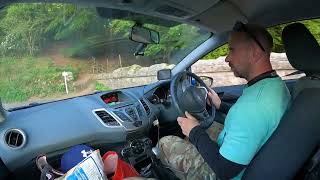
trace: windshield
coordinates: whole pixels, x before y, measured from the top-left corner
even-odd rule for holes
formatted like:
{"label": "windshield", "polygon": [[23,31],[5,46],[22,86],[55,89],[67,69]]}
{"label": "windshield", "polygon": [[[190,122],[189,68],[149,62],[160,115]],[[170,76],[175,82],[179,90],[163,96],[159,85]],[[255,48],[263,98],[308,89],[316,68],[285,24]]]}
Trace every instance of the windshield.
{"label": "windshield", "polygon": [[139,44],[129,40],[130,29],[136,22],[113,17],[107,18],[100,17],[96,8],[81,7],[70,4],[54,4],[46,3],[26,4],[20,3],[8,6],[1,11],[0,24],[0,98],[6,109],[27,105],[31,103],[40,103],[88,94],[95,92],[143,85],[156,81],[156,74],[158,70],[172,68],[196,47],[209,38],[211,34],[191,25],[163,21],[158,24],[141,24],[145,27],[158,31],[160,36],[160,44],[149,44],[144,51],[144,56],[133,56]]}

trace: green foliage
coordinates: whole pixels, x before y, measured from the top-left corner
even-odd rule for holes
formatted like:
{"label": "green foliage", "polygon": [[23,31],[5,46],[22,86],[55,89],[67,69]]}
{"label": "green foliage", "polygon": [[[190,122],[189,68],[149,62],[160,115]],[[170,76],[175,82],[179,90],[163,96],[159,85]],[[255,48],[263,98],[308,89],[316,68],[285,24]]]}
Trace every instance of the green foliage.
{"label": "green foliage", "polygon": [[11,55],[24,54],[33,55],[37,53],[41,44],[44,40],[44,36],[43,36],[48,19],[46,13],[46,9],[44,5],[38,4],[18,4],[13,6],[9,6],[6,10],[6,13],[1,20],[0,27],[3,33],[5,34],[0,48],[2,55]]}
{"label": "green foliage", "polygon": [[[150,45],[146,48],[145,55],[149,56],[153,56],[157,55],[161,57],[163,59],[170,59],[171,55],[175,52],[181,50],[185,50],[183,51],[188,52],[201,42],[202,42],[207,38],[210,36],[206,33],[203,37],[202,35],[198,28],[190,25],[185,24],[182,24],[168,28],[154,25],[148,25],[146,26],[157,31],[160,33],[160,43],[158,44],[154,44]],[[185,54],[183,53],[181,52],[181,54]]]}
{"label": "green foliage", "polygon": [[110,32],[111,36],[113,36],[127,38],[129,37],[129,35],[131,28],[134,24],[134,22],[132,21],[123,20],[119,20],[115,19],[116,20],[111,20],[109,24],[108,29],[111,33]]}
{"label": "green foliage", "polygon": [[312,20],[309,20],[301,21],[302,23],[306,25],[306,26],[311,32],[315,37],[317,40],[319,44],[320,40],[320,19],[316,19]]}
{"label": "green foliage", "polygon": [[108,87],[101,83],[97,82],[95,84],[95,90],[100,91],[105,91],[112,90],[112,88]]}
{"label": "green foliage", "polygon": [[[103,51],[105,47],[106,41],[113,40],[119,38],[128,38],[129,33],[131,28],[135,23],[127,20],[107,19],[100,18],[94,8],[79,8],[73,4],[36,3],[34,4],[14,4],[9,6],[3,12],[3,17],[0,21],[0,37],[1,41],[0,50],[2,56],[17,56],[21,57],[27,55],[35,55],[46,46],[49,42],[56,41],[64,41],[69,43],[70,47],[64,50],[64,55],[68,57],[83,56],[84,54],[88,55]],[[169,28],[150,24],[145,26],[159,31],[161,36],[160,44],[156,45],[149,45],[146,50],[145,55],[153,58],[156,56],[162,59],[169,59],[174,51],[185,48],[188,50],[194,48],[190,43],[196,44],[203,39],[199,37],[199,28],[184,24],[175,26]]]}
{"label": "green foliage", "polygon": [[[79,70],[70,67],[72,66],[62,68],[54,66],[51,59],[38,59],[30,57],[28,58],[19,59],[11,58],[4,58],[0,59],[0,97],[6,102],[16,102],[25,101],[32,97],[43,97],[60,93],[64,93],[64,83],[60,72],[67,71],[72,71],[76,79]],[[70,90],[73,90],[72,84],[70,84]]]}
{"label": "green foliage", "polygon": [[[281,39],[281,35],[283,28],[287,25],[292,23],[288,23],[286,24],[279,25],[269,28],[268,29],[268,30],[272,36],[274,41],[274,46],[273,51],[276,52],[285,52],[283,44]],[[302,23],[307,27],[317,40],[319,43],[320,41],[320,19],[312,19],[314,20],[310,20],[298,21],[298,22]]]}
{"label": "green foliage", "polygon": [[[2,19],[0,19],[0,30],[2,37],[1,36],[0,52],[2,56],[23,56],[27,55],[31,56],[35,55],[49,42],[56,40],[78,40],[84,37],[96,36],[98,35],[105,36],[105,27],[104,27],[106,20],[101,19],[93,8],[89,8],[77,9],[77,7],[73,5],[53,4],[38,4],[16,4],[9,6],[2,13]],[[79,45],[77,41],[73,43],[78,51],[84,50]]]}
{"label": "green foliage", "polygon": [[[281,53],[285,52],[281,37],[281,33],[282,33],[284,27],[292,23],[288,23],[284,24],[278,25],[268,28],[268,30],[273,38],[274,47],[273,48],[273,52],[276,52]],[[320,24],[320,20],[318,19],[312,19],[314,20],[309,20],[299,21],[297,21],[306,25],[306,26],[315,37],[319,43],[320,41],[320,30],[319,28]]]}
{"label": "green foliage", "polygon": [[270,34],[272,35],[273,39],[273,50],[271,51],[276,52],[280,53],[285,51],[284,50],[284,49],[281,37],[281,35],[283,28],[288,24],[281,24],[283,25],[279,25],[272,27],[271,27],[267,29]]}
{"label": "green foliage", "polygon": [[228,53],[228,45],[226,44],[222,46],[221,46],[213,51],[212,51],[209,53],[204,57],[202,58],[205,59],[215,59],[221,56],[226,56]]}
{"label": "green foliage", "polygon": [[74,6],[70,5],[66,5],[69,10],[67,14],[71,14],[68,20],[65,20],[66,13],[60,13],[58,16],[54,17],[53,21],[51,21],[55,23],[49,25],[47,30],[55,32],[54,40],[70,39],[71,37],[80,36],[86,37],[91,35],[95,35],[99,29],[101,33],[103,29],[103,23],[101,23],[102,20],[98,17],[96,12],[92,9],[86,9],[76,10]]}

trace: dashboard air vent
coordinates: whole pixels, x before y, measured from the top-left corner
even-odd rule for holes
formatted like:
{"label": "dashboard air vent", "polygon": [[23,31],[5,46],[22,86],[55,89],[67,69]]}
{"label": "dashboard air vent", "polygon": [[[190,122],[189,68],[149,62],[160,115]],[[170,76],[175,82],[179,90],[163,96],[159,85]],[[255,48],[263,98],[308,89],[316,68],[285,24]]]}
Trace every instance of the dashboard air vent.
{"label": "dashboard air vent", "polygon": [[150,115],[150,108],[149,107],[143,99],[140,100],[140,101],[144,108],[148,116]]}
{"label": "dashboard air vent", "polygon": [[142,118],[143,116],[143,112],[141,108],[141,106],[139,103],[136,107],[139,117]]}
{"label": "dashboard air vent", "polygon": [[102,122],[106,124],[108,126],[120,126],[120,125],[109,113],[104,110],[97,110],[95,111],[94,111],[96,115],[100,118]]}
{"label": "dashboard air vent", "polygon": [[119,111],[113,111],[114,115],[115,114],[123,121],[131,122],[131,121],[123,112]]}
{"label": "dashboard air vent", "polygon": [[9,129],[5,134],[5,142],[10,148],[14,148],[15,149],[20,148],[24,146],[26,142],[26,136],[24,132],[22,130],[18,129]]}
{"label": "dashboard air vent", "polygon": [[125,109],[126,113],[135,121],[139,120],[138,119],[138,118],[133,108],[131,107],[129,107]]}

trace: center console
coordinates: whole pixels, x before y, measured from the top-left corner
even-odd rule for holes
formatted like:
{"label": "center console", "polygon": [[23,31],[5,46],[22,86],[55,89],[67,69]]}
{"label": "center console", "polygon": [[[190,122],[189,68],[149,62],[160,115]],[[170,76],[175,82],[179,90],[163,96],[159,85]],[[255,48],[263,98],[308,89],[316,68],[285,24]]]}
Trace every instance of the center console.
{"label": "center console", "polygon": [[133,140],[126,146],[121,150],[121,154],[123,158],[133,166],[139,173],[145,177],[148,177],[148,175],[151,175],[150,166],[151,166],[152,158],[151,150],[152,148],[152,143],[150,139],[148,138],[140,138],[142,139],[137,139]]}

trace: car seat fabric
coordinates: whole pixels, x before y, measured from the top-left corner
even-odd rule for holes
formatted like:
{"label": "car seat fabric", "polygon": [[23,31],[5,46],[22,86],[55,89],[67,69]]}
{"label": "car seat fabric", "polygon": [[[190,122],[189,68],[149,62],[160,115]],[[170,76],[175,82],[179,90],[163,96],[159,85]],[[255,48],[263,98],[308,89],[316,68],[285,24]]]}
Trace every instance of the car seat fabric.
{"label": "car seat fabric", "polygon": [[304,89],[311,88],[320,88],[320,76],[316,77],[313,77],[307,76],[305,77],[301,77],[296,83],[293,88],[292,93],[292,97],[293,99],[297,97],[296,96]]}

